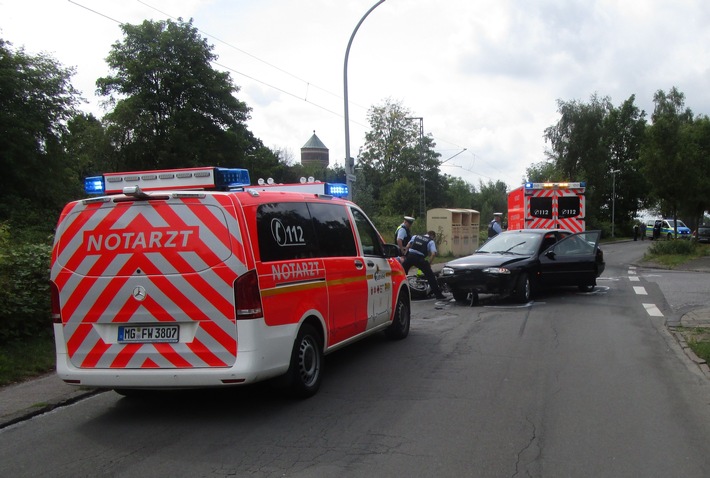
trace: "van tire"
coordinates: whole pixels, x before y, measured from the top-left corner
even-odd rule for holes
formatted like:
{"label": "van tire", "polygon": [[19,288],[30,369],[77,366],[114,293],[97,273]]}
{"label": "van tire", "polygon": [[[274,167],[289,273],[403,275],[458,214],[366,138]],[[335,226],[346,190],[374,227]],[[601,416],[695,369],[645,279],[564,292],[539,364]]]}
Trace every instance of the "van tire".
{"label": "van tire", "polygon": [[307,398],[313,396],[319,389],[322,379],[324,358],[322,340],[314,327],[309,324],[303,324],[299,331],[292,351],[289,369],[284,377],[286,386],[291,395],[298,398]]}
{"label": "van tire", "polygon": [[410,329],[411,315],[411,310],[409,302],[406,298],[406,294],[400,293],[397,302],[392,322],[385,330],[386,337],[393,340],[400,340],[407,337]]}

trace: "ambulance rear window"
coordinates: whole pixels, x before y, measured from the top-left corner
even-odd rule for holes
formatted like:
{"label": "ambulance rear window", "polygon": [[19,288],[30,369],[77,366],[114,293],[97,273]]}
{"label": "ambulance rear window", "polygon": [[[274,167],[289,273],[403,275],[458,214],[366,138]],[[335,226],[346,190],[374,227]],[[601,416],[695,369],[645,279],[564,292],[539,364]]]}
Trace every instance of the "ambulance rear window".
{"label": "ambulance rear window", "polygon": [[551,219],[553,217],[552,210],[552,198],[548,197],[530,197],[530,215],[534,217]]}
{"label": "ambulance rear window", "polygon": [[576,196],[568,196],[564,197],[558,197],[558,214],[559,218],[564,218],[575,217],[580,214],[580,198]]}

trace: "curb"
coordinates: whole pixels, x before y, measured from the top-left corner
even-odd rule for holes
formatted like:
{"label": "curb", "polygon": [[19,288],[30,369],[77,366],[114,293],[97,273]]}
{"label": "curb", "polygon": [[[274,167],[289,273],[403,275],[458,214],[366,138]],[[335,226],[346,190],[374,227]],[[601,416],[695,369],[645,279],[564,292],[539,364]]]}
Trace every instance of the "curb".
{"label": "curb", "polygon": [[681,347],[686,356],[693,362],[697,365],[700,370],[709,381],[710,379],[710,367],[707,362],[703,359],[697,356],[688,344],[685,338],[682,333],[678,332],[676,326],[671,326],[673,327],[668,327],[671,333],[675,338]]}
{"label": "curb", "polygon": [[4,416],[0,417],[0,430],[15,424],[28,420],[32,418],[46,413],[58,408],[70,405],[77,402],[94,395],[104,392],[106,390],[98,389],[90,389],[86,390],[79,390],[67,396],[53,400],[49,402],[26,408]]}

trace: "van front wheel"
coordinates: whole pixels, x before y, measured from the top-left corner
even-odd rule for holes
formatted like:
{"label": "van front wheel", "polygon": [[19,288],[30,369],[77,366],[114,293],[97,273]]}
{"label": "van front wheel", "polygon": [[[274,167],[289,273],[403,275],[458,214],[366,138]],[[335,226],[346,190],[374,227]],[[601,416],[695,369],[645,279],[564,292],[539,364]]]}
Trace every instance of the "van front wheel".
{"label": "van front wheel", "polygon": [[306,398],[314,395],[318,390],[322,381],[323,363],[323,350],[321,338],[313,326],[304,323],[300,329],[293,347],[289,369],[286,375],[287,385],[293,395],[300,398]]}
{"label": "van front wheel", "polygon": [[407,337],[410,329],[411,311],[409,302],[406,297],[406,294],[400,294],[396,306],[392,322],[385,330],[386,337],[393,340],[399,340]]}

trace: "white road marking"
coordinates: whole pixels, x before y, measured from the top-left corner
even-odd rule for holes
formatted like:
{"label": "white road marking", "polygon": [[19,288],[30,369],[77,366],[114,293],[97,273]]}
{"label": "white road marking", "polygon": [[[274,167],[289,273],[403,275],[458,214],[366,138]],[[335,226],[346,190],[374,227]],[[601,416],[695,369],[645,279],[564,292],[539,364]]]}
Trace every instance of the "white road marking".
{"label": "white road marking", "polygon": [[663,317],[663,316],[662,312],[658,309],[656,305],[654,304],[643,303],[642,305],[643,305],[647,312],[650,316],[659,317]]}
{"label": "white road marking", "polygon": [[634,290],[637,295],[648,295],[644,287],[640,286],[639,287],[635,286],[633,288]]}
{"label": "white road marking", "polygon": [[636,276],[632,276],[628,278],[630,279],[629,280],[633,282],[640,282],[640,277]]}

